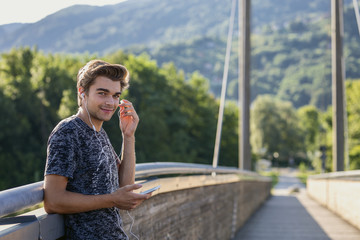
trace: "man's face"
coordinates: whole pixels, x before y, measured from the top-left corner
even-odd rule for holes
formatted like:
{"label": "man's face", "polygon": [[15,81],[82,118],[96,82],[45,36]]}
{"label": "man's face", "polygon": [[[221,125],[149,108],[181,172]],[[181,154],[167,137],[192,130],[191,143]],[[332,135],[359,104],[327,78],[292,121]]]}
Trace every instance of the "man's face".
{"label": "man's face", "polygon": [[109,121],[116,110],[118,106],[121,93],[120,81],[113,81],[106,77],[102,76],[98,76],[95,80],[93,85],[90,86],[88,94],[84,103],[87,108],[89,113],[94,120],[95,121]]}

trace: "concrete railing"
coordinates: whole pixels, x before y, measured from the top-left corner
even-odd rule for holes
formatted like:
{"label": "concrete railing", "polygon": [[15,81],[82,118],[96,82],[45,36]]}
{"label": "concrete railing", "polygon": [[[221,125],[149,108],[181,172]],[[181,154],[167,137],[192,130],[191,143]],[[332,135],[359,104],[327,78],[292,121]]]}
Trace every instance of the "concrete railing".
{"label": "concrete railing", "polygon": [[322,174],[311,176],[307,179],[307,189],[308,195],[347,221],[359,229],[360,229],[360,173],[359,169],[354,171],[337,172]]}
{"label": "concrete railing", "polygon": [[[136,181],[142,183],[144,190],[156,185],[161,185],[160,189],[154,192],[152,197],[129,214],[135,219],[132,231],[141,239],[231,239],[235,233],[270,194],[271,180],[249,171],[242,171],[236,168],[220,167],[215,169],[208,165],[176,163],[148,163],[136,165]],[[64,235],[64,227],[63,216],[55,214],[46,214],[43,207],[34,211],[14,217],[0,218],[0,239],[39,239],[39,235],[44,239],[58,239]],[[42,182],[0,192],[1,216],[30,205],[40,203],[43,197]],[[132,221],[125,211],[121,211],[125,231],[129,229]],[[26,199],[33,199],[27,203]]]}

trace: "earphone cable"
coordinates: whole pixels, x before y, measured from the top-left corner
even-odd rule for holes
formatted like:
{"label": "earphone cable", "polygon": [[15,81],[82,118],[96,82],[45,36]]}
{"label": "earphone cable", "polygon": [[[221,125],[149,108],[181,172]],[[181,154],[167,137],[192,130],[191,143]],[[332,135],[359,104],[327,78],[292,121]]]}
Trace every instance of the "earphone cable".
{"label": "earphone cable", "polygon": [[135,220],[134,219],[130,214],[128,210],[126,211],[129,217],[131,218],[132,222],[130,227],[130,231],[129,229],[131,235],[132,235],[138,240],[140,239],[132,232],[132,228],[134,224]]}

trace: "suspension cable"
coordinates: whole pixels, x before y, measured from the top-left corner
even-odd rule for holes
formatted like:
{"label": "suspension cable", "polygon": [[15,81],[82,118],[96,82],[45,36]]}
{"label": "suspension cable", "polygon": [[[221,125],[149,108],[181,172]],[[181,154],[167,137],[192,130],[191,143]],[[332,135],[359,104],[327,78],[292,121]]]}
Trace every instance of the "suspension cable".
{"label": "suspension cable", "polygon": [[359,6],[357,0],[353,0],[354,9],[357,23],[359,35],[360,35],[360,19]]}
{"label": "suspension cable", "polygon": [[229,29],[227,38],[227,42],[225,59],[223,76],[222,83],[221,96],[219,109],[217,125],[217,129],[215,143],[213,159],[213,168],[216,168],[218,165],[219,152],[221,139],[222,126],[224,110],[226,93],[227,87],[228,72],[230,57],[231,48],[233,32],[234,19],[235,19],[236,0],[232,0],[232,4],[230,17],[229,24]]}

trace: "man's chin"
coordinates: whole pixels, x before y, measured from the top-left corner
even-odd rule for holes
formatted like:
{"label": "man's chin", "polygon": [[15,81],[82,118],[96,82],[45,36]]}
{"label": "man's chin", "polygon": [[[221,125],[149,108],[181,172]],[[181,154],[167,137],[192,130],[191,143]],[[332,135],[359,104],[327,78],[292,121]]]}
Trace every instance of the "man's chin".
{"label": "man's chin", "polygon": [[114,114],[114,113],[111,114],[107,116],[104,116],[102,120],[104,121],[108,121],[111,120],[111,119]]}
{"label": "man's chin", "polygon": [[115,113],[110,113],[112,114],[108,114],[100,116],[99,115],[95,117],[99,120],[102,121],[107,121],[111,120],[111,119],[114,114]]}

